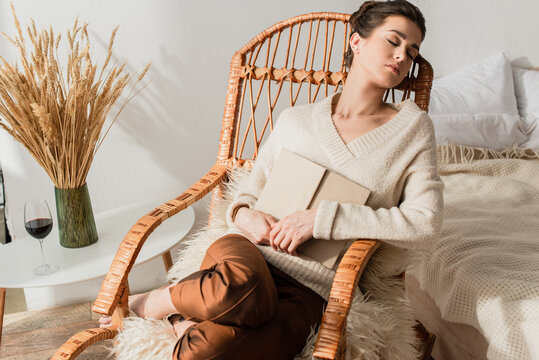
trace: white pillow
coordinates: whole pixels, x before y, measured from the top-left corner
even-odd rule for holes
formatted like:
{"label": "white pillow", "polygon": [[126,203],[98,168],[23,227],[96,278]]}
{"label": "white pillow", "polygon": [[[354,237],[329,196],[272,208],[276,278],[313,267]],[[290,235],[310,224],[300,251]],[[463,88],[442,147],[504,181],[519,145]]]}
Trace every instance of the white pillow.
{"label": "white pillow", "polygon": [[529,140],[522,145],[522,147],[539,149],[539,71],[514,67],[513,72],[515,92],[518,109],[523,118],[526,123]]}
{"label": "white pillow", "polygon": [[519,115],[503,114],[480,113],[478,114],[456,114],[430,115],[434,124],[436,140],[438,144],[458,144],[475,147],[484,147],[494,149],[499,151],[513,146],[515,143],[519,145],[528,140],[528,136],[522,127],[522,123]]}
{"label": "white pillow", "polygon": [[520,147],[525,148],[530,148],[539,150],[539,118],[537,118],[532,115],[528,115],[529,119],[529,121],[531,124],[527,130],[528,136],[528,140],[522,144],[521,143]]}
{"label": "white pillow", "polygon": [[515,93],[518,109],[521,115],[526,118],[530,115],[535,115],[535,117],[539,117],[539,71],[514,67],[512,68],[514,80]]}
{"label": "white pillow", "polygon": [[510,63],[505,53],[501,52],[478,63],[440,78],[434,79],[431,94],[429,109],[429,114],[462,114],[493,113],[518,114],[518,110],[514,90],[512,71]]}

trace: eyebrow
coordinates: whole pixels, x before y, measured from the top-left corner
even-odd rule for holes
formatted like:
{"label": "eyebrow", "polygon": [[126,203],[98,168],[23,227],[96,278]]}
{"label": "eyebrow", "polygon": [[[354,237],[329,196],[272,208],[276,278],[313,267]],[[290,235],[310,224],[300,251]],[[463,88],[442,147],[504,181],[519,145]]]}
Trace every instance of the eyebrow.
{"label": "eyebrow", "polygon": [[[392,29],[388,31],[391,31],[397,33],[398,35],[404,39],[406,39],[407,38],[405,34],[400,31],[395,29]],[[414,43],[414,44],[410,45],[414,48],[419,52],[419,47],[418,45]]]}

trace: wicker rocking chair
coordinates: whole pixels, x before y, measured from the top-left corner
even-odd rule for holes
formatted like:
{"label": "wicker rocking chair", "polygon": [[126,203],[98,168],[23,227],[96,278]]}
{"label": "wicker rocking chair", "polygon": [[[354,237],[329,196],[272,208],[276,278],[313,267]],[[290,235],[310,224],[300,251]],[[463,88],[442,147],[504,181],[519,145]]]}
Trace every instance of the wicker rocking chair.
{"label": "wicker rocking chair", "polygon": [[[311,13],[282,21],[260,33],[232,56],[217,162],[199,181],[177,197],[156,208],[145,215],[129,230],[118,250],[92,309],[96,313],[113,316],[112,327],[107,329],[97,328],[86,330],[71,337],[54,355],[52,359],[73,359],[89,346],[99,341],[114,338],[122,324],[122,318],[127,315],[128,275],[142,246],[154,229],[168,218],[180,212],[212,191],[212,204],[222,195],[222,182],[226,181],[228,170],[238,166],[251,167],[257,156],[260,144],[274,126],[273,115],[286,107],[300,103],[315,102],[322,89],[325,98],[330,87],[336,92],[344,83],[347,76],[343,63],[343,55],[348,47],[349,29],[348,22],[350,15],[338,13]],[[346,320],[359,279],[369,259],[379,245],[379,241],[358,239],[349,249],[340,264],[333,284],[328,305],[323,316],[314,353],[315,359],[338,359],[343,356],[345,340]],[[386,102],[391,92],[393,102],[407,100],[414,91],[417,106],[426,111],[428,107],[433,74],[431,65],[418,55],[408,76],[395,89],[389,89],[385,95]],[[421,337],[428,345],[423,349],[422,359],[429,359],[434,338],[423,330]],[[172,266],[170,252],[162,256],[167,270]],[[279,96],[284,89],[286,96]]]}

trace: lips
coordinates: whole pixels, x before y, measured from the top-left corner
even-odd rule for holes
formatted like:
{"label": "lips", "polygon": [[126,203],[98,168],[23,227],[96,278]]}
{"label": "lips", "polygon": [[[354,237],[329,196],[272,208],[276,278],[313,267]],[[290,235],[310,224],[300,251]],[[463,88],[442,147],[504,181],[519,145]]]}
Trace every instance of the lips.
{"label": "lips", "polygon": [[397,67],[396,67],[392,65],[386,65],[391,71],[397,75],[401,74],[400,73],[400,72]]}

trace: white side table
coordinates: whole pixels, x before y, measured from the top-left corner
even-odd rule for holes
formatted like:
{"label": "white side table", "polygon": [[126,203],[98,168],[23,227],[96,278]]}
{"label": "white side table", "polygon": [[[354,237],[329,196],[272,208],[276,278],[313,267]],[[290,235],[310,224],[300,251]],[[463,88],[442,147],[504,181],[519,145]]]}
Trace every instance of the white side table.
{"label": "white side table", "polygon": [[[32,270],[42,262],[38,240],[31,237],[19,238],[8,244],[0,246],[0,342],[1,338],[6,288],[20,288],[45,287],[69,284],[99,278],[104,278],[112,262],[114,256],[123,238],[138,219],[162,203],[141,202],[100,213],[95,215],[96,224],[99,238],[95,244],[83,248],[71,249],[62,247],[59,242],[58,228],[54,227],[50,235],[42,242],[46,261],[59,266],[59,271],[50,275],[40,276],[34,274]],[[162,255],[166,265],[170,258],[169,250],[181,240],[192,228],[195,218],[193,209],[189,207],[162,223],[147,239],[135,262],[135,266],[151,260]]]}

